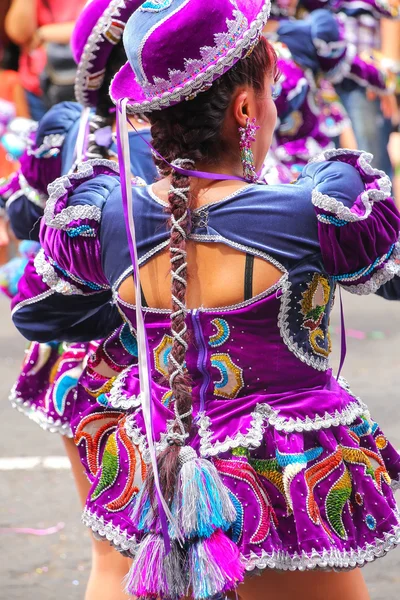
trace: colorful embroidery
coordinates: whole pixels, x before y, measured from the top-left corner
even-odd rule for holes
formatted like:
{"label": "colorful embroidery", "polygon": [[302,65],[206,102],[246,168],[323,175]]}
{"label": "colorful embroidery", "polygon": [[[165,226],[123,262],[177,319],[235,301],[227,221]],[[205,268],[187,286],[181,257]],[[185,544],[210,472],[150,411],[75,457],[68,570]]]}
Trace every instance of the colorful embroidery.
{"label": "colorful embroidery", "polygon": [[145,12],[160,12],[170,7],[173,1],[174,0],[147,0],[147,1],[143,3],[139,10]]}
{"label": "colorful embroidery", "polygon": [[242,504],[236,496],[230,490],[229,495],[233,505],[236,511],[236,519],[232,526],[231,531],[231,538],[234,543],[237,544],[239,543],[242,536],[243,531],[244,515],[244,510]]}
{"label": "colorful embroidery", "polygon": [[83,418],[77,428],[75,435],[75,444],[79,445],[83,439],[86,443],[86,454],[88,465],[90,472],[93,476],[97,475],[99,468],[99,455],[102,442],[104,438],[111,430],[117,426],[118,422],[122,415],[121,412],[107,412],[95,413]]}
{"label": "colorful embroidery", "polygon": [[386,439],[384,435],[381,434],[377,436],[375,440],[377,448],[380,450],[382,450],[386,448],[388,444],[388,440]]}
{"label": "colorful embroidery", "polygon": [[371,514],[367,514],[365,518],[365,522],[368,528],[372,531],[376,529],[376,520]]}
{"label": "colorful embroidery", "polygon": [[105,69],[103,69],[95,73],[89,74],[88,74],[86,78],[86,82],[85,86],[87,90],[91,91],[95,91],[99,89],[101,86],[104,80],[105,73]]}
{"label": "colorful embroidery", "polygon": [[363,506],[364,502],[363,497],[359,492],[356,492],[355,495],[355,501],[358,506]]}
{"label": "colorful embroidery", "polygon": [[105,448],[102,459],[100,479],[94,491],[91,495],[91,500],[94,501],[106,490],[113,486],[117,478],[119,467],[119,462],[118,449],[116,441],[116,432],[113,432],[108,439]]}
{"label": "colorful embroidery", "polygon": [[285,119],[279,126],[278,133],[282,136],[291,136],[295,135],[303,124],[303,117],[300,111],[293,110]]}
{"label": "colorful embroidery", "polygon": [[284,494],[289,508],[289,512],[293,510],[293,503],[290,488],[292,482],[295,476],[307,467],[307,462],[314,460],[320,456],[323,450],[322,447],[317,447],[308,450],[303,453],[298,453],[286,454],[276,451],[276,457],[277,463],[283,470],[283,478],[282,478],[284,490]]}
{"label": "colorful embroidery", "polygon": [[116,379],[116,375],[106,381],[101,387],[95,390],[91,390],[90,388],[84,387],[84,390],[92,397],[96,399],[97,403],[104,407],[108,407],[108,400],[106,395],[110,392]]}
{"label": "colorful embroidery", "polygon": [[125,323],[121,329],[119,334],[119,338],[125,350],[131,355],[137,357],[138,355],[138,348],[136,336],[136,332],[132,332],[128,323]]}
{"label": "colorful embroidery", "polygon": [[32,361],[32,356],[37,348],[37,356],[36,361],[32,362],[33,365],[26,374],[26,376],[32,376],[37,374],[48,362],[55,347],[51,344],[33,342],[29,347],[26,353],[25,358],[23,362],[23,367],[27,365]]}
{"label": "colorful embroidery", "polygon": [[121,40],[124,31],[125,23],[114,18],[111,22],[108,27],[103,33],[104,37],[111,43],[115,45]]}
{"label": "colorful embroidery", "polygon": [[146,476],[146,466],[138,449],[129,438],[126,432],[125,427],[126,417],[119,422],[118,434],[120,442],[124,447],[128,456],[128,463],[127,468],[124,464],[124,470],[128,473],[126,482],[124,488],[119,497],[112,501],[106,505],[107,510],[114,512],[122,510],[130,503],[134,495],[136,495]]}
{"label": "colorful embroidery", "polygon": [[154,355],[155,367],[158,372],[162,375],[167,378],[169,374],[168,367],[168,361],[169,355],[172,349],[173,342],[173,338],[168,335],[164,335],[160,343],[154,350]]}
{"label": "colorful embroidery", "polygon": [[331,532],[321,519],[320,511],[314,496],[314,490],[316,486],[342,464],[343,455],[340,446],[335,452],[307,469],[305,473],[305,480],[308,488],[307,497],[307,512],[312,522],[317,525],[321,525],[325,529],[329,536],[331,536]]}
{"label": "colorful embroidery", "polygon": [[[271,484],[275,486],[285,499],[286,500],[285,486],[284,486],[282,469],[279,465],[277,460],[272,458],[273,459],[250,459],[249,461],[251,466],[253,467],[257,474],[263,477],[268,480]],[[290,509],[289,504],[288,506],[288,512]]]}
{"label": "colorful embroidery", "polygon": [[82,364],[72,368],[65,372],[58,378],[56,383],[51,391],[53,401],[53,405],[57,413],[61,416],[64,414],[65,406],[68,395],[76,388],[79,379],[82,373],[83,366]]}
{"label": "colorful embroidery", "polygon": [[[331,353],[331,340],[329,332],[324,333],[320,326],[322,322],[328,302],[329,302],[331,289],[328,280],[321,274],[315,273],[312,280],[308,285],[307,290],[302,294],[301,307],[301,313],[304,317],[302,327],[309,331],[309,339],[311,347],[316,354],[326,357]],[[321,340],[323,344],[327,343],[327,348],[321,345]]]}
{"label": "colorful embroidery", "polygon": [[343,510],[350,498],[352,489],[352,484],[350,475],[346,467],[344,472],[337,482],[331,487],[327,495],[325,507],[326,507],[326,514],[330,525],[337,535],[342,539],[347,540],[347,533],[344,526],[342,518]]}
{"label": "colorful embroidery", "polygon": [[222,459],[215,459],[214,464],[222,476],[227,476],[247,483],[253,492],[259,506],[260,511],[259,522],[255,532],[250,539],[250,543],[255,544],[259,544],[266,540],[269,533],[271,525],[271,520],[277,526],[277,518],[271,504],[269,497],[256,472],[247,461],[239,459],[234,460]]}
{"label": "colorful embroidery", "polygon": [[163,405],[168,409],[172,398],[172,390],[169,390],[163,395],[161,401]]}
{"label": "colorful embroidery", "polygon": [[233,363],[229,355],[221,353],[222,354],[215,354],[211,356],[211,365],[220,372],[221,378],[218,382],[215,383],[214,390],[214,394],[223,398],[232,399],[237,397],[237,396],[244,386],[243,375],[243,370]]}
{"label": "colorful embroidery", "polygon": [[372,478],[377,488],[381,493],[382,490],[382,479],[390,486],[391,481],[383,460],[378,454],[366,448],[358,448],[342,447],[343,456],[343,460],[349,464],[357,464],[365,467],[366,474]]}
{"label": "colorful embroidery", "polygon": [[222,345],[229,339],[230,335],[230,330],[228,322],[224,319],[220,318],[216,318],[211,321],[211,323],[217,329],[217,333],[212,336],[210,336],[209,341],[209,345],[214,348]]}

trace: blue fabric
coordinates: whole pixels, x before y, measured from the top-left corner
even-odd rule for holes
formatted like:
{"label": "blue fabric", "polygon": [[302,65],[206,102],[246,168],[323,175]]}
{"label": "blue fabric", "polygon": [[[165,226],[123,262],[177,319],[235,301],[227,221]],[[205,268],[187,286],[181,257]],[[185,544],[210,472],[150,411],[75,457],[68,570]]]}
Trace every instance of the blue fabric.
{"label": "blue fabric", "polygon": [[[133,175],[140,177],[147,183],[150,184],[156,181],[159,177],[158,172],[151,154],[151,150],[142,138],[151,144],[151,133],[149,128],[145,130],[142,130],[138,133],[134,131],[129,131],[129,142],[131,162],[131,171]],[[117,154],[117,149],[116,144],[113,144],[111,149]]]}
{"label": "blue fabric", "polygon": [[35,121],[40,121],[45,114],[47,109],[44,103],[40,97],[36,95],[29,91],[25,90],[25,92],[28,104],[29,111],[31,118]]}
{"label": "blue fabric", "polygon": [[304,69],[311,69],[315,74],[321,69],[320,58],[317,53],[314,43],[314,39],[324,40],[327,43],[340,41],[340,32],[338,23],[334,16],[327,10],[321,9],[313,12],[305,20],[291,20],[281,21],[277,31],[277,34],[280,41],[287,45],[296,63]]}
{"label": "blue fabric", "polygon": [[[340,162],[308,163],[296,184],[270,186],[250,185],[234,196],[208,206],[207,226],[196,226],[196,213],[192,233],[203,236],[205,241],[219,241],[235,247],[239,246],[246,251],[268,255],[279,261],[289,271],[299,262],[314,255],[320,256],[317,222],[311,200],[311,193],[315,187],[324,194],[332,195],[347,206],[351,206],[357,196],[365,189],[358,172],[350,165]],[[100,236],[103,270],[108,281],[113,286],[120,276],[131,264],[124,221],[120,187],[116,186],[104,204]],[[135,187],[134,192],[135,221],[139,258],[143,263],[152,256],[152,250],[170,239],[167,224],[168,216],[165,205],[151,197],[147,187]],[[105,190],[104,180],[110,176],[103,176],[102,190],[95,190],[91,182],[87,182],[84,194],[85,202],[98,205]]]}
{"label": "blue fabric", "polygon": [[43,209],[39,206],[30,201],[25,196],[21,196],[7,206],[7,212],[13,232],[18,239],[23,240],[28,240],[39,241],[40,220],[43,214]]}
{"label": "blue fabric", "polygon": [[350,80],[345,80],[344,82],[336,86],[336,90],[350,118],[356,139],[358,148],[365,151],[372,153],[374,157],[372,164],[377,168],[382,170],[390,176],[391,178],[393,171],[387,147],[392,129],[391,121],[383,117],[379,99],[372,100],[368,100],[365,89],[360,87],[354,82]]}

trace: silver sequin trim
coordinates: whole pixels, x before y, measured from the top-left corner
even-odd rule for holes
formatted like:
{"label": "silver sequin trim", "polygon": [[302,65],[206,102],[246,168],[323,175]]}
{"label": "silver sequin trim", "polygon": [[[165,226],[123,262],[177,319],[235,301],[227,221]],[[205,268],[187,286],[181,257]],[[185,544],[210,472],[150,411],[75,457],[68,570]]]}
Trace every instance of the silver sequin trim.
{"label": "silver sequin trim", "polygon": [[129,366],[122,371],[118,376],[115,381],[110,391],[106,396],[108,401],[108,405],[114,408],[119,409],[126,410],[139,407],[141,404],[141,400],[140,393],[138,396],[134,395],[129,396],[124,393],[122,393],[122,389],[125,384],[125,381],[130,371],[131,367]]}
{"label": "silver sequin trim", "polygon": [[36,296],[27,299],[22,301],[16,305],[13,309],[11,313],[11,317],[19,310],[26,306],[28,306],[35,303],[40,302],[46,298],[54,294],[54,291],[50,289]]}
{"label": "silver sequin trim", "polygon": [[43,429],[52,433],[57,433],[70,438],[74,437],[69,423],[64,423],[59,419],[55,420],[51,417],[38,410],[35,406],[28,401],[25,401],[17,395],[15,385],[11,391],[9,399],[13,407],[15,408],[37,424]]}
{"label": "silver sequin trim", "polygon": [[118,550],[119,552],[128,554],[132,558],[136,551],[137,544],[135,536],[128,536],[126,530],[122,531],[119,525],[115,526],[110,523],[105,524],[103,516],[98,516],[95,511],[92,512],[86,507],[83,512],[81,518],[83,523],[92,530],[94,536],[108,542]]}
{"label": "silver sequin trim", "polygon": [[376,271],[368,281],[355,285],[346,285],[345,282],[341,282],[341,284],[345,290],[357,295],[364,295],[373,294],[377,292],[381,286],[387,283],[396,276],[400,275],[400,242],[398,242],[391,257],[382,268]]}
{"label": "silver sequin trim", "polygon": [[[93,68],[93,62],[97,57],[97,53],[104,43],[103,33],[111,23],[112,19],[120,17],[120,10],[126,8],[126,0],[112,0],[100,19],[98,20],[91,33],[84,48],[77,70],[75,81],[75,96],[77,101],[84,106],[90,106],[87,95],[88,87],[88,71]],[[108,41],[111,50],[113,45]]]}
{"label": "silver sequin trim", "polygon": [[34,260],[34,265],[38,274],[42,279],[43,282],[52,290],[57,293],[68,296],[71,295],[89,295],[74,285],[58,276],[54,268],[46,259],[45,254],[43,249],[41,249],[36,256]]}
{"label": "silver sequin trim", "polygon": [[102,213],[101,209],[95,206],[89,205],[69,206],[61,210],[59,213],[55,214],[55,210],[58,200],[64,196],[72,186],[74,182],[78,182],[83,179],[92,177],[94,173],[94,167],[99,166],[107,167],[116,174],[119,174],[119,166],[113,161],[102,159],[94,159],[78,165],[78,171],[68,176],[64,176],[57,179],[48,186],[49,197],[44,212],[44,219],[47,226],[57,229],[63,230],[73,221],[83,219],[91,219],[100,222]]}
{"label": "silver sequin trim", "polygon": [[291,555],[285,552],[274,552],[270,554],[264,551],[259,556],[253,551],[248,558],[241,555],[247,572],[256,569],[264,569],[266,568],[284,570],[298,570],[302,571],[314,569],[322,569],[326,570],[339,569],[351,569],[360,567],[382,556],[400,544],[400,526],[396,525],[391,533],[385,533],[382,538],[375,538],[374,542],[365,546],[364,548],[358,547],[349,551],[345,550],[341,551],[334,548],[319,553],[315,550],[310,554],[304,553]]}
{"label": "silver sequin trim", "polygon": [[177,103],[190,97],[208,88],[213,82],[215,75],[229,68],[238,60],[243,56],[247,49],[253,46],[257,41],[268,18],[270,11],[270,0],[265,1],[257,17],[253,22],[250,28],[246,30],[244,34],[233,48],[223,57],[209,66],[205,72],[200,73],[189,82],[176,88],[173,92],[164,92],[161,97],[139,103],[128,104],[127,111],[131,113],[144,112],[150,112],[154,110],[159,110],[168,106],[173,103]]}
{"label": "silver sequin trim", "polygon": [[267,404],[258,404],[251,415],[252,419],[249,430],[245,433],[237,433],[233,438],[228,436],[222,441],[211,442],[213,433],[210,427],[212,422],[205,412],[200,415],[198,420],[200,441],[200,454],[205,457],[215,456],[226,452],[233,448],[241,447],[254,449],[259,447],[262,441],[265,429],[268,426],[286,433],[315,431],[341,425],[350,425],[358,417],[362,415],[369,415],[367,406],[350,392],[348,385],[344,379],[340,378],[339,383],[355,400],[347,405],[343,411],[336,410],[334,414],[326,413],[322,416],[317,416],[313,418],[306,417],[306,419],[280,417],[279,412]]}

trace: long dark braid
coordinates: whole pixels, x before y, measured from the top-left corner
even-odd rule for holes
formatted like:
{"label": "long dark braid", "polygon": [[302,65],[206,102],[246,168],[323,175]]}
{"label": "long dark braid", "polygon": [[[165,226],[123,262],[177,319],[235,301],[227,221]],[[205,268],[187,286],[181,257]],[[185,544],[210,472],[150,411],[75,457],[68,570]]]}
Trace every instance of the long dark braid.
{"label": "long dark braid", "polygon": [[[222,132],[225,115],[234,91],[238,86],[248,84],[260,93],[264,90],[265,76],[269,73],[274,77],[276,70],[276,55],[271,45],[263,37],[249,56],[242,60],[215,82],[210,89],[194,98],[150,115],[153,144],[157,151],[171,163],[177,162],[185,168],[194,168],[197,162],[213,165],[225,154],[238,154],[224,139]],[[174,339],[169,358],[169,374],[176,418],[172,428],[168,433],[169,447],[159,455],[158,466],[161,485],[165,499],[171,503],[180,461],[182,457],[181,448],[192,429],[192,393],[185,365],[189,336],[185,320],[187,275],[186,246],[187,238],[191,230],[189,178],[167,167],[164,162],[155,158],[158,168],[165,175],[171,175],[171,187],[168,195],[171,233],[170,242],[172,311],[171,316],[171,329]],[[154,492],[154,480],[150,471],[147,484],[152,495]]]}

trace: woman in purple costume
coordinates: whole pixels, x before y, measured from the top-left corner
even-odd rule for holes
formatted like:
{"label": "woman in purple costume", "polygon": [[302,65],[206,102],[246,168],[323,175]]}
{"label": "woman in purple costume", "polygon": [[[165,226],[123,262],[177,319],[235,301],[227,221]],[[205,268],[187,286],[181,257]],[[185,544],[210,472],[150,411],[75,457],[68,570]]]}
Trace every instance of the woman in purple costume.
{"label": "woman in purple costume", "polygon": [[[75,90],[78,103],[67,102],[54,106],[41,121],[21,162],[21,169],[0,191],[5,201],[11,224],[18,238],[39,240],[39,227],[48,195],[47,188],[58,177],[72,173],[80,162],[89,159],[98,163],[117,156],[114,133],[115,125],[115,110],[108,94],[111,79],[127,60],[121,38],[125,23],[140,3],[136,0],[93,0],[78,20],[73,36],[73,49],[78,68]],[[91,361],[91,357],[99,347],[99,342],[89,342],[87,336],[83,341],[70,329],[68,342],[57,341],[45,343],[33,342],[27,350],[21,372],[10,396],[12,404],[45,430],[61,434],[73,468],[75,479],[82,502],[86,500],[89,484],[82,470],[78,452],[72,438],[71,421],[78,379]],[[93,545],[93,567],[86,598],[118,598],[122,596],[121,580],[128,570],[126,558],[94,540]],[[142,132],[130,131],[131,171],[152,183],[158,175],[149,149],[144,140],[150,141],[149,127],[143,120],[132,117],[136,127]],[[93,340],[100,336],[98,328],[104,319],[108,326],[118,326],[122,320],[117,310],[110,306],[84,323],[85,335],[91,328]],[[68,233],[72,237],[78,234],[90,236],[90,232],[77,227]]]}
{"label": "woman in purple costume", "polygon": [[[362,402],[330,368],[329,319],[338,285],[360,295],[377,292],[387,298],[400,299],[399,235],[400,217],[391,199],[389,178],[370,166],[371,156],[357,151],[331,150],[308,163],[295,185],[266,186],[255,183],[273,135],[277,115],[272,96],[277,61],[271,46],[260,37],[270,9],[267,1],[221,0],[206,9],[200,0],[148,0],[130,17],[123,36],[128,60],[110,87],[123,122],[124,111],[148,113],[164,179],[150,186],[130,188],[125,176],[129,162],[125,129],[121,128],[121,179],[115,163],[85,164],[78,172],[53,186],[41,228],[42,252],[28,267],[14,303],[14,323],[27,338],[45,340],[51,330],[60,340],[111,301],[123,314],[130,336],[123,336],[131,362],[119,374],[100,358],[93,371],[116,379],[101,402],[76,403],[73,427],[76,442],[84,448],[92,482],[83,518],[97,535],[134,559],[127,583],[128,593],[141,598],[213,598],[238,587],[241,598],[285,600],[292,595],[313,600],[366,600],[369,596],[358,567],[386,554],[400,542],[400,522],[392,490],[399,482],[400,458]],[[92,235],[68,235],[76,226]]]}

